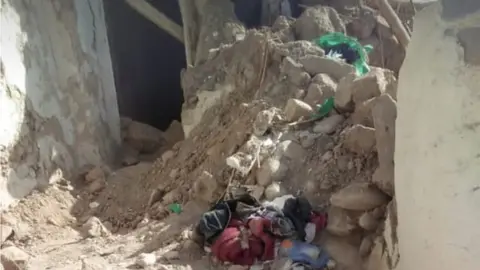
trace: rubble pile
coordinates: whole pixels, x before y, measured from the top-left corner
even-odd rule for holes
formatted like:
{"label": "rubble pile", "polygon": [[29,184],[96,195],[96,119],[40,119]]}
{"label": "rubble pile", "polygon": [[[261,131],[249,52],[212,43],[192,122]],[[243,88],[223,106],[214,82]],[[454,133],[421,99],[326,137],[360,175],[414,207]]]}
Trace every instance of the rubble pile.
{"label": "rubble pile", "polygon": [[[397,54],[398,44],[382,18],[374,9],[364,7],[353,20],[346,20],[331,6],[308,7],[297,21],[280,16],[270,29],[249,30],[243,39],[211,51],[207,61],[184,71],[181,78],[185,99],[183,121],[186,137],[175,125],[167,135],[153,128],[125,119],[122,123],[125,145],[122,168],[113,172],[105,168],[96,168],[87,173],[83,180],[85,202],[76,208],[83,228],[91,237],[107,236],[111,234],[145,227],[153,220],[163,220],[192,211],[189,207],[206,206],[195,213],[200,214],[235,188],[246,188],[256,199],[269,201],[286,194],[305,196],[315,209],[328,212],[327,239],[322,240],[331,255],[344,270],[364,265],[369,269],[394,258],[396,219],[393,185],[396,105],[397,84],[395,74],[398,70]],[[371,70],[364,76],[357,75],[353,66],[327,56],[322,48],[309,41],[329,32],[346,32],[358,38],[362,44],[371,44],[375,48],[370,57]],[[184,236],[179,236],[185,228],[180,228],[163,239],[161,244],[169,244],[173,241],[186,241]],[[325,104],[329,100],[334,100],[334,108],[322,117],[315,117],[319,105]],[[144,267],[157,261],[148,254],[141,254],[137,263]],[[177,250],[188,249],[187,244],[178,246]],[[183,208],[173,211],[172,204]]]}

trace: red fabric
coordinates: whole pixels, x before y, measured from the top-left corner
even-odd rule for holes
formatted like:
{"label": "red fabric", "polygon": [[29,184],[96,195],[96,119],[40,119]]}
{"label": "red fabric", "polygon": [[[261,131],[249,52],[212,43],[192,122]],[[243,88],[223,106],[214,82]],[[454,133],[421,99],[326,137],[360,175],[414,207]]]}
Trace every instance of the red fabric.
{"label": "red fabric", "polygon": [[317,232],[318,232],[326,228],[328,219],[327,214],[324,214],[312,212],[311,216],[310,217],[310,222],[315,224]]}
{"label": "red fabric", "polygon": [[[228,226],[215,241],[212,246],[212,252],[221,262],[230,262],[239,265],[253,265],[257,259],[264,261],[265,260],[270,260],[274,258],[274,239],[263,231],[263,227],[268,224],[260,220],[248,224],[247,227],[240,221],[236,220],[232,220]],[[241,228],[249,230],[251,234],[243,237],[248,238],[248,247],[242,249],[242,235]],[[253,232],[250,227],[254,230]]]}

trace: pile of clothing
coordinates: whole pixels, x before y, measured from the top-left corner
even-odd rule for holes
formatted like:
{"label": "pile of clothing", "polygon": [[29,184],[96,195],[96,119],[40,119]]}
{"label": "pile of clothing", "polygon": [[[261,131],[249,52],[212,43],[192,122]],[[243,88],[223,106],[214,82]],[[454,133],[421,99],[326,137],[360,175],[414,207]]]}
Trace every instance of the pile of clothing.
{"label": "pile of clothing", "polygon": [[327,224],[327,215],[313,211],[312,206],[305,198],[288,195],[276,199],[270,202],[261,203],[248,194],[243,194],[237,198],[220,202],[207,212],[203,214],[199,223],[196,228],[197,234],[201,235],[206,246],[218,260],[238,265],[250,266],[272,261],[282,258],[289,258],[293,265],[301,264],[311,269],[323,269],[329,260],[327,253],[321,248],[310,243],[318,232],[324,229]]}

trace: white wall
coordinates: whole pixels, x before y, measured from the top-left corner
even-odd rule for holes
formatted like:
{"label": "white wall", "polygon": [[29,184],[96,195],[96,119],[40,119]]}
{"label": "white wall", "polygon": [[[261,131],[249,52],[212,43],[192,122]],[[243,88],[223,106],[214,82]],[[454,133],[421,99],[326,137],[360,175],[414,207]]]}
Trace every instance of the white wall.
{"label": "white wall", "polygon": [[111,161],[120,141],[119,128],[119,119],[114,82],[103,11],[102,0],[4,0],[1,9],[1,40],[0,55],[3,69],[0,80],[0,210],[16,199],[27,195],[32,189],[75,174],[84,165]]}
{"label": "white wall", "polygon": [[[469,27],[480,27],[479,5],[469,0],[461,0],[476,6],[463,9],[465,3],[454,3],[446,8],[449,20],[440,18],[441,6],[437,4],[423,11],[415,20],[413,36],[407,52],[406,59],[400,73],[398,95],[398,116],[396,125],[395,182],[399,223],[398,228],[400,251],[400,265],[395,269],[406,270],[480,270],[480,63],[465,63],[464,58],[465,48],[457,37],[457,32]],[[480,55],[480,47],[479,42],[470,44],[470,55]],[[455,5],[463,8],[455,11],[449,10]],[[480,40],[480,32],[476,32],[478,42]]]}

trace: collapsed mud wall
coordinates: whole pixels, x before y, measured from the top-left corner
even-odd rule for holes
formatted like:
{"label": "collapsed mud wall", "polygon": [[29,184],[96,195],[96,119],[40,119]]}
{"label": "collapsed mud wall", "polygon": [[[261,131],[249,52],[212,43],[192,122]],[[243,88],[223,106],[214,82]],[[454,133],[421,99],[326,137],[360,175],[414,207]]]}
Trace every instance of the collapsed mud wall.
{"label": "collapsed mud wall", "polygon": [[421,270],[428,269],[444,270],[449,269],[477,269],[480,264],[480,184],[479,180],[480,172],[480,46],[480,1],[444,1],[421,12],[415,20],[413,35],[400,74],[398,96],[398,113],[396,133],[395,172],[395,187],[397,199],[399,224],[398,233],[401,259],[397,269]]}
{"label": "collapsed mud wall", "polygon": [[83,166],[89,164],[97,164],[110,161],[120,141],[119,128],[119,118],[108,43],[104,18],[102,1],[82,0],[54,1],[25,1],[8,0],[2,1],[1,14],[1,44],[0,119],[1,126],[0,137],[0,209],[5,207],[13,201],[26,195],[36,187],[42,186],[75,173]]}

